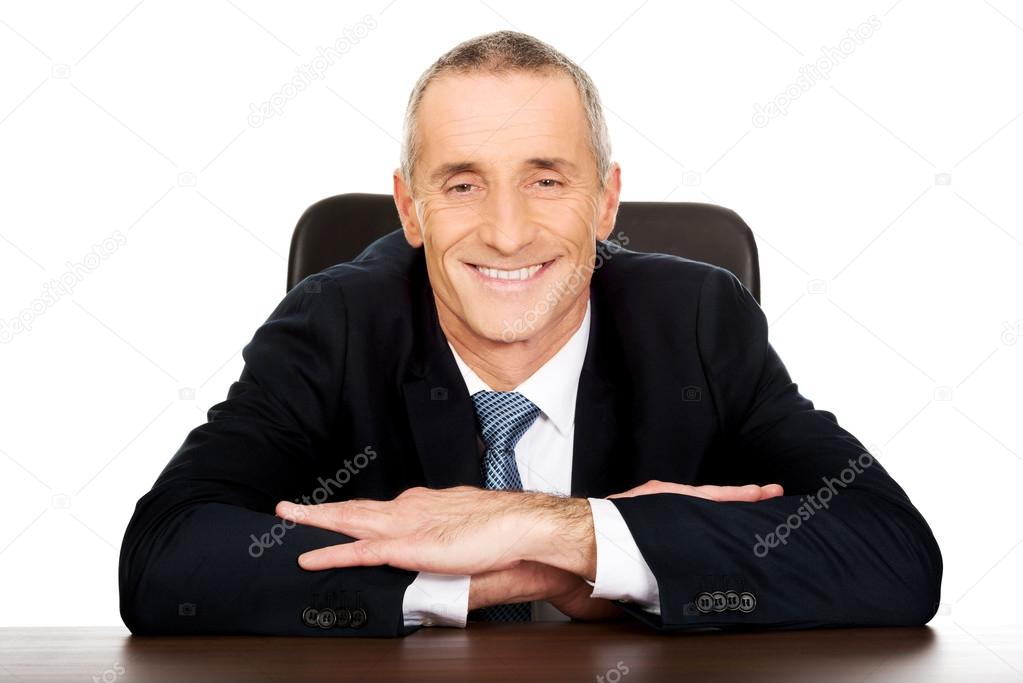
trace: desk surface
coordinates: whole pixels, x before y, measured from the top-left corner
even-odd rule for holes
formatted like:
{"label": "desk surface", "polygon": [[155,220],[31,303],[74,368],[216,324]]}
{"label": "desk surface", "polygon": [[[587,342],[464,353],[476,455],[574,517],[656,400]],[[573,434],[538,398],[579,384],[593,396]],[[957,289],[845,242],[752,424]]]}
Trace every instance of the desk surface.
{"label": "desk surface", "polygon": [[404,639],[314,638],[281,638],[249,636],[132,637],[118,628],[0,628],[0,681],[101,681],[108,683],[179,681],[416,681],[585,681],[635,683],[642,681],[766,680],[789,681],[1023,681],[1023,627],[963,627],[941,618],[928,627],[896,629],[847,629],[728,634],[716,632],[657,634],[629,622],[597,624],[572,623],[474,624],[466,630],[442,628],[423,629]]}

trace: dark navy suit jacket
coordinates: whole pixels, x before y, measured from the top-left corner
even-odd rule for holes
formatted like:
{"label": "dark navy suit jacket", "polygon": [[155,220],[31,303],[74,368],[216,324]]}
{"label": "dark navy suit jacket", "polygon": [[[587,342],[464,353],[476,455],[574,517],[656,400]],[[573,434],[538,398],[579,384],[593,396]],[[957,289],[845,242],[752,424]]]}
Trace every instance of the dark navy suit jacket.
{"label": "dark navy suit jacket", "polygon": [[[787,495],[758,503],[719,503],[682,495],[662,494],[614,500],[658,582],[661,616],[625,604],[621,609],[657,630],[924,624],[936,613],[943,563],[932,533],[905,493],[857,439],[800,393],[769,341],[765,314],[733,274],[713,265],[672,256],[632,252],[601,241],[602,265],[592,274],[590,339],[578,389],[571,494],[601,498],[653,479],[692,484],[781,483]],[[438,321],[422,250],[409,247],[399,231],[378,240],[357,259],[308,277],[289,292],[243,350],[245,367],[224,401],[209,408],[208,422],[192,430],[149,492],[140,499],[124,536],[119,569],[121,615],[133,633],[249,633],[340,636],[402,636],[414,630],[403,625],[402,599],[416,573],[384,566],[307,572],[295,560],[302,551],[351,540],[344,535],[304,526],[286,528],[273,512],[278,500],[390,499],[411,486],[482,485],[473,406]]]}

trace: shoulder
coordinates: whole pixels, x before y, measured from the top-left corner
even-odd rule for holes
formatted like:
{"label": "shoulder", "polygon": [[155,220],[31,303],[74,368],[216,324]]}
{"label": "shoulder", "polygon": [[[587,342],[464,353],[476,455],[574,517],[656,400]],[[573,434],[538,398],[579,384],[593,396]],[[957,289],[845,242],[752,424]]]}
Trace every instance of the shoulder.
{"label": "shoulder", "polygon": [[736,277],[725,268],[705,262],[668,254],[639,252],[630,250],[613,242],[597,242],[597,255],[594,265],[593,282],[612,298],[648,302],[644,307],[677,307],[681,304],[697,305],[707,286],[714,290],[736,286],[744,289]]}
{"label": "shoulder", "polygon": [[331,280],[344,288],[358,288],[368,286],[398,286],[415,278],[418,270],[422,265],[422,250],[411,247],[405,239],[401,231],[397,230],[378,239],[365,248],[361,254],[351,261],[330,266],[316,275]]}
{"label": "shoulder", "polygon": [[299,296],[310,293],[320,294],[327,292],[329,299],[333,297],[340,298],[349,313],[363,311],[370,315],[379,314],[385,311],[399,311],[410,305],[412,294],[426,287],[426,272],[421,250],[411,247],[404,238],[402,232],[398,230],[381,237],[366,248],[360,255],[350,262],[336,264],[307,277],[295,286],[289,296],[294,292]]}
{"label": "shoulder", "polygon": [[713,264],[672,255],[638,252],[612,246],[602,260],[598,254],[593,275],[593,294],[600,308],[610,314],[626,351],[672,355],[700,345],[719,344],[723,338],[739,345],[761,336],[766,328],[763,313],[754,297],[731,271]]}

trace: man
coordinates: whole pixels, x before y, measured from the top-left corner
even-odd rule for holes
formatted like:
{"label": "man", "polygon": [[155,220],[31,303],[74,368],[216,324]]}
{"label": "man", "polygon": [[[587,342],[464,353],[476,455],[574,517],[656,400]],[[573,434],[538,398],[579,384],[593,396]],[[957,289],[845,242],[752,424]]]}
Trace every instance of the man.
{"label": "man", "polygon": [[934,615],[939,597],[942,559],[929,527],[901,489],[858,440],[800,394],[768,340],[764,315],[748,291],[728,271],[706,263],[610,247],[621,185],[596,90],[585,72],[551,47],[519,32],[498,32],[459,44],[422,75],[409,100],[401,167],[394,173],[394,197],[404,229],[380,239],[353,262],[325,269],[292,289],[244,349],[245,369],[205,424],[194,429],[136,510],[125,535],[120,564],[121,615],[134,633],[228,632],[398,637],[425,625],[465,625],[468,617],[515,622],[543,617],[550,606],[573,619],[635,618],[657,630],[924,624]]}

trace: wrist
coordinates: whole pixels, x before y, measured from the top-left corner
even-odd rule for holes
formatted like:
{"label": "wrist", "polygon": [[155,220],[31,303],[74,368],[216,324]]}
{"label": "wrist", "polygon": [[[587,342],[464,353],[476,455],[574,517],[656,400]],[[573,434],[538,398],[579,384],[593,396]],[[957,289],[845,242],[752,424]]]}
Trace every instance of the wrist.
{"label": "wrist", "polygon": [[484,573],[471,576],[470,580],[467,604],[468,611],[470,611],[493,604],[492,590],[490,590],[492,582],[488,574]]}
{"label": "wrist", "polygon": [[526,528],[526,540],[523,544],[520,559],[549,565],[572,573],[588,581],[594,581],[596,572],[596,544],[592,515],[589,503],[585,498],[570,498],[544,495],[544,500],[528,507],[519,523]]}
{"label": "wrist", "polygon": [[468,593],[468,611],[494,605],[527,602],[548,598],[542,570],[549,569],[533,563],[523,561],[508,569],[485,572],[471,576]]}

